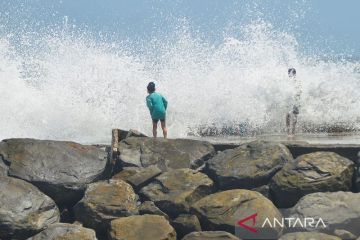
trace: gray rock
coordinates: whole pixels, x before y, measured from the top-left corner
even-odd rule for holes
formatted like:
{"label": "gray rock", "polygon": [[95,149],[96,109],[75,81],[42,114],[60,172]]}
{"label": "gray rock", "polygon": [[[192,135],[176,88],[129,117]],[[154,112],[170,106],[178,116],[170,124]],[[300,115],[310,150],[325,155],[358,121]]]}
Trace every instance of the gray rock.
{"label": "gray rock", "polygon": [[134,189],[138,190],[140,189],[151,182],[154,178],[161,174],[162,171],[157,167],[157,166],[153,165],[145,168],[135,167],[127,167],[125,168],[120,172],[111,178],[114,179],[118,179],[123,180],[131,184],[134,188]]}
{"label": "gray rock", "polygon": [[8,177],[0,177],[0,239],[25,239],[35,234],[48,227],[49,225],[59,221],[60,217],[59,211],[54,201],[49,197],[44,194],[34,186],[22,180]]}
{"label": "gray rock", "polygon": [[81,225],[62,223],[58,223],[50,225],[46,230],[45,230],[29,239],[27,240],[97,240],[96,235],[94,230],[82,227]]}
{"label": "gray rock", "polygon": [[152,215],[156,215],[163,216],[168,220],[169,220],[169,218],[167,214],[162,211],[157,207],[156,206],[153,202],[150,201],[146,201],[142,203],[139,208],[139,214],[142,215],[148,214]]}
{"label": "gray rock", "polygon": [[185,236],[182,240],[240,240],[240,239],[233,235],[227,232],[223,231],[200,231],[198,232],[193,232]]}
{"label": "gray rock", "polygon": [[354,163],[351,161],[333,152],[316,152],[299,156],[294,162],[290,162],[285,165],[282,170],[277,173],[272,179],[270,185],[270,191],[274,200],[278,207],[286,208],[294,206],[299,199],[304,195],[316,192],[323,192],[350,191],[354,172]]}
{"label": "gray rock", "polygon": [[15,177],[25,180],[33,184],[46,194],[52,198],[59,204],[75,204],[81,197],[87,184],[95,181],[103,176],[107,162],[107,156],[105,152],[93,146],[86,146],[71,142],[48,141],[29,139],[11,139],[3,141],[0,145],[0,153],[6,161],[10,163],[8,174]]}
{"label": "gray rock", "polygon": [[177,218],[172,221],[171,222],[172,227],[173,226],[177,233],[178,238],[180,239],[186,235],[192,232],[201,231],[201,227],[200,223],[198,219],[195,215],[183,214],[182,214],[177,217]]}
{"label": "gray rock", "polygon": [[217,154],[206,163],[206,172],[216,183],[220,189],[250,189],[268,184],[270,180],[283,166],[287,162],[293,161],[292,155],[284,145],[277,143],[258,141],[253,142],[242,145],[238,148],[226,150]]}
{"label": "gray rock", "polygon": [[294,207],[290,209],[290,213],[291,217],[298,217],[304,219],[304,217],[315,218],[321,217],[328,227],[324,229],[318,229],[323,232],[331,234],[337,229],[342,229],[350,232],[358,236],[360,235],[360,193],[344,192],[325,192],[323,193],[314,193],[307,195],[300,199],[298,203]]}
{"label": "gray rock", "polygon": [[341,240],[341,239],[335,236],[330,235],[322,233],[314,232],[297,232],[295,233],[289,233],[285,234],[278,239],[281,240]]}
{"label": "gray rock", "polygon": [[132,187],[127,183],[121,180],[110,180],[109,182],[105,181],[89,184],[84,196],[83,199],[74,206],[74,210],[75,216],[78,221],[82,222],[84,226],[100,231],[104,231],[111,220],[122,217],[133,215],[138,213],[137,202],[138,197],[134,192]]}
{"label": "gray rock", "polygon": [[213,146],[208,142],[183,139],[174,139],[152,138],[137,137],[135,138],[131,137],[121,141],[118,147],[120,154],[119,158],[123,167],[129,166],[146,167],[152,165],[157,165],[163,172],[169,169],[190,168],[195,169],[203,165],[205,160],[213,156],[215,152]]}
{"label": "gray rock", "polygon": [[188,213],[191,205],[203,197],[213,192],[213,181],[204,174],[190,169],[177,169],[175,170],[171,170],[160,175],[151,183],[140,191],[140,194],[144,196],[147,199],[154,202],[156,206],[166,213],[171,216],[176,216],[182,213]]}

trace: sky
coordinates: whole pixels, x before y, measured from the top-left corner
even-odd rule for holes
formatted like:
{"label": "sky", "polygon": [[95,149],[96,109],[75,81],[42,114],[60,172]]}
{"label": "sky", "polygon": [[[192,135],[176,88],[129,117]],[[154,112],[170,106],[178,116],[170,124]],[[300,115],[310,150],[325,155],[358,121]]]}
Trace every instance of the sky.
{"label": "sky", "polygon": [[302,48],[306,51],[330,52],[337,55],[352,55],[357,58],[360,56],[360,15],[358,11],[360,7],[360,0],[299,0],[295,1],[285,0],[260,0],[256,1],[246,0],[146,0],[13,0],[0,0],[0,23],[14,29],[25,26],[29,29],[62,24],[66,16],[68,23],[79,28],[85,28],[94,33],[110,34],[113,38],[129,39],[135,41],[139,39],[149,39],[157,35],[162,35],[170,33],[179,25],[174,22],[186,21],[196,33],[215,42],[223,37],[224,30],[235,26],[245,24],[257,19],[261,19],[270,23],[282,30],[290,32],[296,36]]}

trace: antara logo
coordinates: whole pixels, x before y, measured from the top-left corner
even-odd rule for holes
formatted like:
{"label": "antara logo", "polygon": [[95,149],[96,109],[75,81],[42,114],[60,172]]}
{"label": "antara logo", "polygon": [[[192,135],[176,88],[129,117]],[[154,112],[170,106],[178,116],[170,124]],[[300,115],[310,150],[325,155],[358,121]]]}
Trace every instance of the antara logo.
{"label": "antara logo", "polygon": [[[251,232],[256,233],[257,231],[254,227],[256,223],[256,221],[257,213],[255,213],[251,215],[238,221],[237,224],[241,227]],[[250,221],[248,220],[252,220],[252,226],[249,226],[244,223]]]}
{"label": "antara logo", "polygon": [[[303,218],[287,217],[285,218],[279,218],[281,219],[274,218],[271,220],[270,218],[266,218],[262,224],[261,223],[261,228],[274,228],[278,227],[285,228],[283,227],[292,228],[327,228],[326,224],[322,218],[313,218],[309,217]],[[243,228],[250,232],[255,233],[259,232],[258,231],[255,227],[257,220],[258,213],[253,214],[238,221],[237,222],[238,225]]]}
{"label": "antara logo", "polygon": [[289,218],[281,218],[280,220],[275,218],[274,217],[272,221],[268,218],[266,218],[262,225],[262,228],[267,227],[275,228],[276,227],[298,228],[326,228],[327,226],[323,220],[322,218],[301,218],[287,217]]}

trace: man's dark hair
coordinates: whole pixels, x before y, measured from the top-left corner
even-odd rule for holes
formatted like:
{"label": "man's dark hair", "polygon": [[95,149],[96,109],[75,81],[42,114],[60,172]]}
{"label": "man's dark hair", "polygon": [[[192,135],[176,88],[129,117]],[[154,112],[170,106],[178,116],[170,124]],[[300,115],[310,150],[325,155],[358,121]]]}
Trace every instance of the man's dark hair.
{"label": "man's dark hair", "polygon": [[147,87],[148,92],[151,93],[155,92],[155,83],[153,82],[149,82],[148,86]]}
{"label": "man's dark hair", "polygon": [[293,106],[293,114],[299,114],[299,108],[297,106]]}
{"label": "man's dark hair", "polygon": [[296,74],[296,69],[294,68],[289,68],[288,71],[288,75],[291,76],[295,76]]}

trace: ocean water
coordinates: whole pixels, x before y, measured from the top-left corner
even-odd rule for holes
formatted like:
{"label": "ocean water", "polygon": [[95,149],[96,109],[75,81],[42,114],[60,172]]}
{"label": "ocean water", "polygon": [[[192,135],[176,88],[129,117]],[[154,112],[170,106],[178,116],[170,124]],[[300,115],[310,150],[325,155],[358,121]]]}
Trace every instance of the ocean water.
{"label": "ocean water", "polygon": [[287,69],[294,66],[297,70],[297,77],[302,86],[301,107],[298,122],[299,132],[350,131],[360,129],[360,60],[320,55],[302,52],[299,47],[301,43],[294,33],[279,29],[270,22],[258,18],[244,25],[236,25],[236,30],[224,32],[219,41],[210,41],[191,29],[186,21],[179,21],[175,31],[148,40],[143,44],[134,44],[130,39],[114,40],[107,36],[97,36],[84,28],[75,28],[65,19],[55,27],[34,31],[13,29],[5,22],[0,22],[0,138],[27,137],[45,139],[63,139],[84,142],[109,142],[112,128],[134,129],[151,134],[151,121],[145,102],[146,86],[149,81],[155,81],[158,89],[169,101],[167,120],[170,137],[180,137],[206,135],[233,135],[280,134],[284,132],[284,116],[292,107],[295,91],[293,82],[287,77]]}

